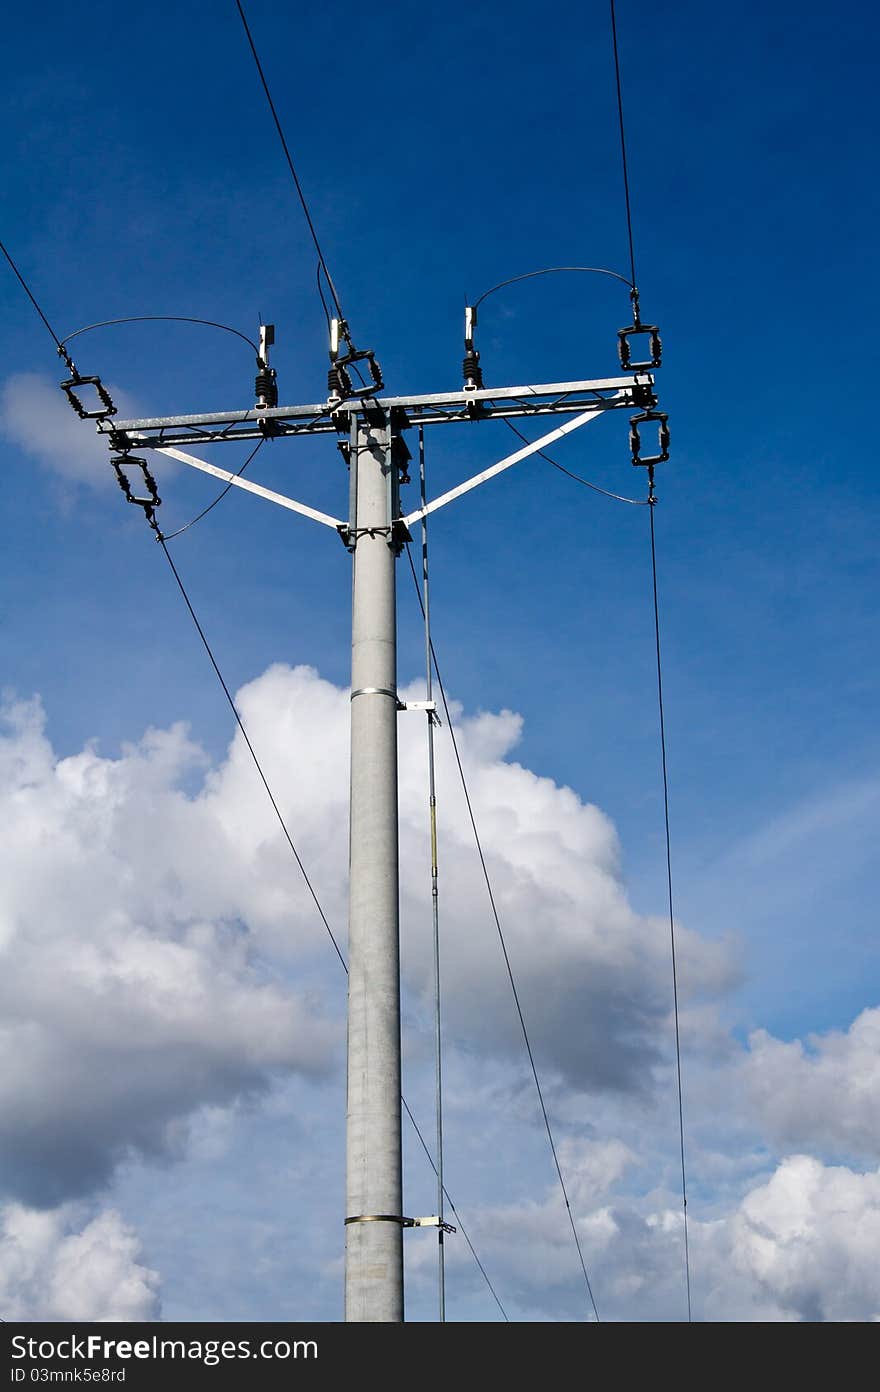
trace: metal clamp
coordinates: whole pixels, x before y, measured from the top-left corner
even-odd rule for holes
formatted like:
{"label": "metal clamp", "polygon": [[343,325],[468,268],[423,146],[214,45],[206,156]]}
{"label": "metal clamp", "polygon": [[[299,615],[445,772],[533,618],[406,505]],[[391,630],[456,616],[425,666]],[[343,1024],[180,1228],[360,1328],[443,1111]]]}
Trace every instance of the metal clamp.
{"label": "metal clamp", "polygon": [[[117,410],[108,391],[98,376],[81,376],[77,374],[59,384],[67,396],[69,403],[81,419],[90,419],[103,420],[115,414]],[[87,410],[74,388],[87,384],[93,386],[101,404],[98,410]]]}
{"label": "metal clamp", "polygon": [[368,687],[353,690],[350,696],[350,700],[354,700],[358,696],[376,694],[382,694],[390,697],[399,705],[400,705],[396,691],[390,688]]}
{"label": "metal clamp", "polygon": [[[633,465],[651,466],[667,461],[669,457],[670,436],[667,413],[654,410],[647,410],[630,417],[630,444]],[[651,422],[656,422],[660,428],[658,438],[659,452],[649,456],[642,456],[642,444],[639,426]]]}
{"label": "metal clamp", "polygon": [[377,1215],[356,1215],[345,1218],[344,1226],[361,1223],[378,1222],[389,1222],[399,1224],[402,1228],[436,1226],[444,1232],[453,1233],[457,1231],[455,1226],[441,1220],[436,1216],[412,1218],[394,1215],[381,1214]]}

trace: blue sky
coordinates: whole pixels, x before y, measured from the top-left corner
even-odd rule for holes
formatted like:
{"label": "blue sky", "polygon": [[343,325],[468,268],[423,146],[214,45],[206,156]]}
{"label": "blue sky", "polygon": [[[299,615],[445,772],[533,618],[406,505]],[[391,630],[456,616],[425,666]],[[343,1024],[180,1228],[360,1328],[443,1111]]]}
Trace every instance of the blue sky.
{"label": "blue sky", "polygon": [[[860,386],[874,363],[876,179],[872,90],[878,31],[872,8],[783,3],[660,8],[621,3],[619,16],[641,306],[664,334],[661,403],[671,416],[673,456],[659,473],[657,513],[677,910],[698,962],[689,1068],[694,1190],[741,1256],[753,1210],[813,1194],[809,1230],[841,1252],[841,1290],[859,1262],[817,1197],[844,1183],[876,1213],[877,1059],[852,1022],[879,1004],[874,874],[880,762],[877,728],[877,506],[870,409]],[[432,530],[434,637],[449,690],[464,712],[492,839],[494,796],[541,829],[543,864],[497,862],[523,894],[509,906],[573,1170],[593,1177],[619,1238],[608,1246],[585,1178],[583,1232],[592,1236],[612,1318],[679,1318],[674,1251],[649,1251],[649,1212],[675,1210],[673,1100],[660,1062],[643,1090],[580,1077],[553,1023],[553,980],[527,950],[552,890],[553,837],[566,838],[566,786],[617,829],[619,866],[583,807],[573,815],[601,945],[602,871],[661,940],[665,884],[646,510],[609,502],[533,459],[438,516]],[[357,344],[376,348],[391,391],[451,389],[459,381],[463,302],[503,278],[553,263],[628,267],[607,6],[562,3],[543,26],[529,6],[296,8],[252,0],[247,12]],[[326,345],[312,250],[233,5],[92,6],[87,18],[50,0],[37,21],[26,9],[8,16],[2,108],[3,238],[58,332],[124,314],[193,314],[255,332],[259,314],[275,323],[281,401],[317,401],[325,395]],[[58,760],[97,760],[86,796],[104,826],[120,779],[132,792],[131,857],[117,877],[170,874],[138,809],[189,798],[193,845],[201,844],[205,786],[234,786],[229,717],[169,575],[136,510],[126,508],[87,426],[53,414],[51,388],[60,375],[52,344],[11,274],[0,275],[0,362],[6,539],[0,563],[4,688],[45,707],[49,765],[18,722],[10,769],[26,745],[52,787]],[[160,1284],[164,1317],[211,1318],[338,1316],[337,1221],[331,1200],[292,1268],[285,1265],[304,1192],[329,1168],[341,1184],[338,1040],[319,1064],[294,1040],[240,1078],[158,1104],[154,1124],[113,1131],[88,1183],[43,1214],[43,1262],[107,1211],[120,1215],[103,1249],[160,1275],[128,1312],[149,1312]],[[326,686],[265,677],[272,664],[309,665],[336,689],[348,682],[349,559],[333,536],[255,499],[232,495],[173,550],[231,688],[253,682],[254,740],[280,778],[298,744],[278,747],[272,698],[304,719],[313,696],[327,718],[312,734],[335,748],[345,731]],[[538,1292],[504,1230],[507,1204],[528,1235],[529,1203],[555,1202],[526,1094],[515,1122],[485,1116],[525,1085],[508,1036],[469,1034],[467,972],[451,995],[451,1076],[475,1092],[451,1102],[450,1168],[520,1318],[577,1318],[578,1287],[563,1244],[531,1253],[547,1280]],[[532,280],[487,300],[478,335],[488,384],[614,375],[616,331],[628,314],[625,288],[596,276]],[[246,406],[252,393],[253,358],[237,339],[183,325],[139,325],[83,336],[73,355],[145,414]],[[236,990],[255,990],[253,971],[340,1021],[332,963],[283,942],[271,909],[239,889],[211,909],[194,882],[169,917],[210,922],[221,936],[199,968],[225,970],[220,941],[233,923],[248,949]],[[762,1029],[795,1097],[811,1097],[838,1065],[832,1094],[858,1096],[875,1129],[841,1151],[821,1128],[773,1127],[753,1075],[768,1051],[747,1041]],[[742,1286],[724,1286],[720,1249],[706,1247],[702,1312],[714,1318],[868,1317],[875,1307],[817,1305],[780,1275],[763,1305],[744,1256]],[[252,476],[340,515],[346,477],[330,442],[270,444]],[[645,478],[630,467],[624,417],[612,415],[557,447],[559,461],[607,488],[639,497]],[[427,465],[437,490],[509,452],[509,432],[489,425],[431,431]],[[161,473],[165,529],[182,524],[214,495],[212,482],[167,465]],[[7,910],[24,924],[48,913],[62,944],[76,941],[84,906],[40,901],[34,869]],[[608,986],[637,1002],[646,1061],[669,1037],[649,968]],[[292,760],[286,805],[309,842],[309,812],[339,807],[345,789],[311,785]],[[400,583],[400,681],[422,672],[417,616],[405,572]],[[162,756],[132,754],[148,727],[164,732],[185,721],[199,757],[168,739]],[[455,1318],[491,1318],[462,1263]],[[411,1089],[430,1108],[425,1043],[410,1042]],[[655,1303],[627,1287],[627,1270],[657,1261]],[[413,1317],[431,1318],[430,1271],[413,1266]],[[168,927],[129,901],[116,907],[157,944]],[[414,1040],[423,1026],[418,962],[406,989]],[[344,922],[343,863],[326,863],[327,891]],[[467,877],[465,837],[449,824],[450,857]],[[502,1176],[485,1159],[494,1146],[522,1157]],[[47,1029],[57,1007],[34,996],[32,1028]],[[732,1081],[730,1115],[713,1103],[722,1077]],[[227,1264],[238,1246],[254,1255],[248,1275]],[[6,1202],[35,1202],[12,1175]],[[217,1233],[200,1251],[201,1206]],[[210,456],[230,468],[243,458],[233,446]],[[46,881],[60,853],[47,831]],[[266,1293],[277,1276],[294,1304]]]}

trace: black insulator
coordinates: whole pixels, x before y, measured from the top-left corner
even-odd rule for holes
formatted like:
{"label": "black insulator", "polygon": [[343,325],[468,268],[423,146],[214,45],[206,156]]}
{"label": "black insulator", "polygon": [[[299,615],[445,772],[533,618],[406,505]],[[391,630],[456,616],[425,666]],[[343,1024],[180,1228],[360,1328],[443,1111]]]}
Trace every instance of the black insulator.
{"label": "black insulator", "polygon": [[256,375],[255,384],[255,392],[257,403],[270,408],[278,406],[278,393],[275,370],[264,366]]}
{"label": "black insulator", "polygon": [[482,369],[479,364],[479,351],[472,349],[466,352],[463,361],[463,373],[465,386],[475,389],[482,389],[483,385]]}

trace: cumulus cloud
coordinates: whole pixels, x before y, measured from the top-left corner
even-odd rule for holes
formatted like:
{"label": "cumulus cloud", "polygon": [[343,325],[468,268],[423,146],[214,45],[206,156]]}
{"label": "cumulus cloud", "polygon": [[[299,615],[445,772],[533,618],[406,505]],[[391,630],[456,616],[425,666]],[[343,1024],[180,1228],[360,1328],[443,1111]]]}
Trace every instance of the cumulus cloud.
{"label": "cumulus cloud", "polygon": [[76,1210],[70,1207],[40,1212],[14,1203],[0,1208],[0,1311],[7,1322],[22,1320],[55,1321],[148,1321],[160,1318],[159,1276],[143,1262],[137,1237],[114,1210],[104,1211],[78,1228]]}
{"label": "cumulus cloud", "polygon": [[[7,736],[0,742],[0,814],[8,831],[0,847],[0,950],[4,955],[0,1081],[0,1175],[8,1193],[32,1203],[53,1203],[94,1190],[128,1154],[174,1154],[192,1114],[259,1091],[290,1069],[314,1075],[339,1060],[344,1020],[344,979],[237,730],[223,759],[212,768],[181,726],[152,731],[111,759],[93,747],[59,760],[47,740],[39,706],[20,702],[6,707]],[[667,1055],[671,994],[667,928],[632,911],[619,874],[616,832],[600,810],[511,760],[521,721],[504,712],[459,719],[460,746],[534,1047],[544,1070],[581,1091],[646,1092]],[[343,946],[347,895],[348,693],[305,669],[276,665],[240,690],[237,702],[307,868]],[[452,1043],[521,1065],[522,1043],[449,746],[443,739],[439,757],[445,1011]],[[404,981],[416,1004],[430,981],[424,727],[413,718],[401,721],[401,844]],[[715,997],[736,977],[729,952],[682,927],[679,937],[682,993],[696,1000]]]}
{"label": "cumulus cloud", "polygon": [[809,1036],[806,1046],[800,1039],[784,1043],[763,1030],[754,1031],[749,1040],[749,1052],[743,1067],[749,1098],[764,1130],[781,1149],[806,1148],[830,1155],[880,1159],[880,1008],[865,1009],[845,1032],[836,1030]]}
{"label": "cumulus cloud", "polygon": [[[56,382],[36,373],[22,373],[8,377],[0,387],[0,434],[67,482],[102,487],[112,482],[112,473],[107,467],[107,441],[97,434],[94,421],[82,421],[75,415]],[[111,395],[123,418],[136,416],[137,412],[131,399],[116,387],[110,386]],[[87,406],[90,401],[83,388],[83,400]]]}
{"label": "cumulus cloud", "polygon": [[[873,1320],[880,1317],[880,1269],[875,1258],[880,1231],[880,1172],[861,1174],[844,1167],[827,1167],[811,1156],[786,1157],[766,1181],[754,1185],[730,1211],[704,1221],[692,1214],[689,1228],[695,1319],[715,1321],[800,1321]],[[675,1320],[686,1318],[681,1210],[670,1204],[602,1199],[598,1190],[589,1205],[583,1188],[572,1206],[602,1319]],[[520,1309],[534,1319],[578,1319],[586,1317],[585,1287],[575,1279],[577,1258],[558,1193],[549,1190],[545,1201],[506,1206],[483,1213],[476,1224],[476,1241],[503,1289],[514,1292]]]}
{"label": "cumulus cloud", "polygon": [[205,1103],[222,1103],[265,1087],[273,1074],[295,1068],[313,1075],[326,1067],[340,1033],[320,1011],[278,979],[260,960],[246,928],[232,916],[208,915],[196,897],[184,893],[174,867],[199,856],[206,880],[225,850],[222,826],[176,786],[199,755],[180,728],[150,734],[116,760],[102,758],[92,749],[58,761],[44,735],[39,705],[17,703],[4,710],[7,733],[0,741],[0,803],[6,831],[0,850],[3,888],[0,892],[0,1014],[0,1178],[8,1194],[49,1205],[96,1188],[128,1152],[166,1153],[180,1142],[180,1121]]}

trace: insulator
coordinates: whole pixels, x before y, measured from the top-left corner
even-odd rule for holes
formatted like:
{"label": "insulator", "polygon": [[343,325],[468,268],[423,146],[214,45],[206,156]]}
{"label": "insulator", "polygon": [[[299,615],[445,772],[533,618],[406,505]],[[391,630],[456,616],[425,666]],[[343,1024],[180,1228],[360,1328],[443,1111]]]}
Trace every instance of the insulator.
{"label": "insulator", "polygon": [[482,370],[479,364],[480,353],[475,349],[470,349],[465,355],[463,361],[463,374],[465,388],[469,390],[478,390],[483,388],[483,381]]}
{"label": "insulator", "polygon": [[278,401],[278,393],[275,370],[268,367],[262,367],[255,377],[255,393],[257,404],[269,408],[277,407]]}
{"label": "insulator", "polygon": [[336,367],[331,367],[328,371],[327,377],[328,387],[330,397],[342,399],[344,394],[340,371]]}

